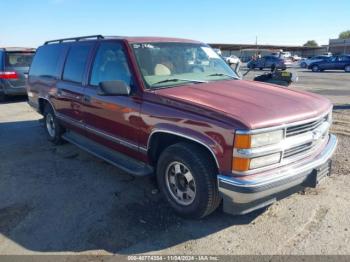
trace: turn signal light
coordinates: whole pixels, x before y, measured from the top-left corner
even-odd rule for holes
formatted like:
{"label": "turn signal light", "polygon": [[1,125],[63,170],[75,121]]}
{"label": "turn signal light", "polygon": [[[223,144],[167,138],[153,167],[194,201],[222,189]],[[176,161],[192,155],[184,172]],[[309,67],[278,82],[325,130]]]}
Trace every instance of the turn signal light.
{"label": "turn signal light", "polygon": [[234,144],[234,148],[239,149],[247,149],[251,147],[251,135],[245,134],[236,134]]}
{"label": "turn signal light", "polygon": [[232,170],[233,170],[241,172],[248,171],[250,167],[250,159],[248,158],[244,158],[234,157],[232,161]]}

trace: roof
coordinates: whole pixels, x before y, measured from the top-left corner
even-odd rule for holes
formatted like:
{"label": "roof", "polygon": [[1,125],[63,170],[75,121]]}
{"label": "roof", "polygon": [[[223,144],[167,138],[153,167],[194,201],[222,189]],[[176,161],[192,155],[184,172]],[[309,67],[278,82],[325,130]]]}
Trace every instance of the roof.
{"label": "roof", "polygon": [[32,52],[36,50],[35,48],[19,47],[0,47],[0,50],[5,51],[14,52],[18,51],[19,52],[25,51]]}
{"label": "roof", "polygon": [[58,39],[47,41],[43,45],[59,43],[84,41],[93,40],[99,40],[114,39],[125,40],[129,42],[130,43],[146,43],[167,42],[188,43],[201,43],[201,42],[193,40],[177,38],[161,37],[148,37],[142,36],[138,37],[122,36],[108,36],[97,35],[93,35],[89,36],[84,36],[68,38]]}
{"label": "roof", "polygon": [[178,38],[162,37],[121,37],[130,43],[146,43],[165,42],[173,42],[190,43],[202,43],[202,42],[194,40]]}

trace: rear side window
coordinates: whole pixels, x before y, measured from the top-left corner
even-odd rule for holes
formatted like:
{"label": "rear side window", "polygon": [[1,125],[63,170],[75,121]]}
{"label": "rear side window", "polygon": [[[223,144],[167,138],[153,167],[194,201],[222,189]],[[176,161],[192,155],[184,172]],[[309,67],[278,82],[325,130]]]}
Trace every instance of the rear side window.
{"label": "rear side window", "polygon": [[31,64],[33,59],[34,53],[32,52],[6,52],[5,59],[5,67],[8,68],[25,67],[29,67]]}
{"label": "rear side window", "polygon": [[64,69],[63,78],[63,80],[79,83],[82,83],[85,69],[87,64],[89,54],[94,44],[90,43],[83,43],[85,44],[80,44],[72,45],[72,46],[69,51],[66,61]]}
{"label": "rear side window", "polygon": [[63,52],[63,46],[61,45],[46,45],[44,46],[43,46],[38,49],[31,65],[29,75],[33,76],[48,77],[58,77],[59,74],[58,69],[58,63],[59,59]]}
{"label": "rear side window", "polygon": [[350,61],[350,56],[341,56],[343,57],[339,57],[339,61]]}

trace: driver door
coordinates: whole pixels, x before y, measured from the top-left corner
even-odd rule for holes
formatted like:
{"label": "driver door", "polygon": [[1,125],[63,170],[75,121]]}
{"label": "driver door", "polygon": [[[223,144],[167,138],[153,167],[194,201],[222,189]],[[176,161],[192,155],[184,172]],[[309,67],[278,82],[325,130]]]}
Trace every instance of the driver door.
{"label": "driver door", "polygon": [[105,81],[119,80],[123,81],[133,89],[132,77],[126,53],[122,42],[116,41],[102,41],[98,47],[95,56],[90,72],[90,76],[84,92],[83,105],[84,103],[84,120],[88,137],[106,146],[130,156],[137,157],[138,151],[138,138],[140,107],[140,101],[135,92],[132,91],[130,96],[106,96],[99,93],[99,83]]}

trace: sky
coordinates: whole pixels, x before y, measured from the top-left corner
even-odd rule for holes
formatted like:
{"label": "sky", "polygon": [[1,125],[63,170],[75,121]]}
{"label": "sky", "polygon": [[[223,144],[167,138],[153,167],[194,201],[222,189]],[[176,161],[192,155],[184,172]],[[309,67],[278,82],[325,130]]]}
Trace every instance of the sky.
{"label": "sky", "polygon": [[98,34],[107,35],[136,36],[164,36],[194,39],[208,43],[237,43],[248,44],[255,43],[256,36],[259,44],[294,45],[302,45],[308,40],[315,40],[320,44],[328,44],[329,38],[337,38],[340,32],[350,29],[350,0],[258,0],[122,0],[1,0],[0,11],[1,16],[0,33],[0,46],[14,46],[37,47],[47,40],[69,37]]}

